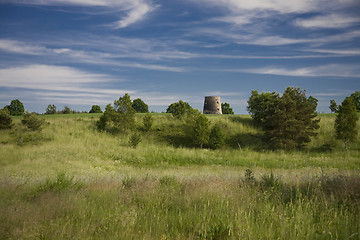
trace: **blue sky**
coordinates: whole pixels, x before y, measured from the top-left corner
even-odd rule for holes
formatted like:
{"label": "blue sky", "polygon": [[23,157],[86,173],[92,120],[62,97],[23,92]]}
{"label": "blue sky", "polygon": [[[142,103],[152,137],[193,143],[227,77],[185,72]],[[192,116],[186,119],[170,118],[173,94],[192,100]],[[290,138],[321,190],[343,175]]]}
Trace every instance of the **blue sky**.
{"label": "blue sky", "polygon": [[300,87],[319,100],[318,112],[329,112],[329,101],[334,98],[339,104],[347,96],[360,89],[360,0],[184,0],[180,1],[170,0],[1,0],[0,8],[0,107],[8,105],[12,99],[20,98],[27,110],[43,113],[49,104],[55,104],[60,111],[66,105],[78,111],[89,111],[93,104],[103,107],[128,92],[133,99],[142,98],[153,111],[164,112],[169,104],[182,100],[189,102],[191,106],[202,110],[204,96],[219,95],[223,102],[228,102],[237,114],[246,114],[247,101],[252,90],[282,92],[288,86]]}

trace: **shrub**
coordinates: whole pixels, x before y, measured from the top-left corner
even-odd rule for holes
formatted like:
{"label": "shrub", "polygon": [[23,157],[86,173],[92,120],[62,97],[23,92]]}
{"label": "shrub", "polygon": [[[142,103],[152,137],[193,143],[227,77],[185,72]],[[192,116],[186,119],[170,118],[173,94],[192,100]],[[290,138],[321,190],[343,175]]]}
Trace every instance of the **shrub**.
{"label": "shrub", "polygon": [[140,134],[135,133],[131,135],[129,141],[130,145],[135,148],[136,148],[139,143],[141,142],[141,138]]}
{"label": "shrub", "polygon": [[0,129],[11,129],[13,125],[12,123],[12,119],[9,112],[6,110],[0,109]]}
{"label": "shrub", "polygon": [[30,129],[34,131],[41,131],[41,128],[43,124],[45,121],[44,119],[41,120],[36,117],[35,114],[27,112],[26,112],[24,116],[22,121],[21,121],[23,125],[27,126]]}
{"label": "shrub", "polygon": [[144,128],[147,132],[148,131],[150,130],[153,124],[153,117],[149,114],[145,114],[147,115],[143,118],[143,122]]}
{"label": "shrub", "polygon": [[219,122],[212,127],[209,138],[209,146],[214,149],[220,148],[224,143],[224,139],[225,137],[222,129]]}
{"label": "shrub", "polygon": [[91,113],[102,113],[102,111],[99,105],[93,105],[90,111],[88,112]]}

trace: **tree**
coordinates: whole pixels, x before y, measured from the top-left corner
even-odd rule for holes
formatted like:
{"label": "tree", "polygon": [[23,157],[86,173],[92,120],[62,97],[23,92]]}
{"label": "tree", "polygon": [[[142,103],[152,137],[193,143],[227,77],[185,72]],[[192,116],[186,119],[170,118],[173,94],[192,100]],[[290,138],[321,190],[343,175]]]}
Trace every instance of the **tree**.
{"label": "tree", "polygon": [[50,103],[46,109],[45,115],[46,114],[56,114],[56,107],[53,103],[52,106]]}
{"label": "tree", "polygon": [[176,103],[171,103],[173,104],[169,105],[166,111],[168,113],[172,113],[172,114],[175,118],[182,119],[185,115],[193,110],[193,109],[187,102],[183,102],[181,99],[180,101]]}
{"label": "tree", "polygon": [[11,101],[10,105],[9,105],[5,107],[9,112],[11,116],[19,116],[23,115],[25,110],[24,111],[24,106],[22,102],[20,100],[16,99]]}
{"label": "tree", "polygon": [[356,106],[354,102],[352,97],[346,97],[342,103],[339,107],[338,114],[335,121],[335,126],[336,138],[342,140],[343,140],[345,146],[346,152],[348,149],[348,144],[356,140],[357,132],[356,124],[359,118],[356,111]]}
{"label": "tree", "polygon": [[315,130],[319,128],[319,119],[316,119],[317,116],[316,111],[317,104],[313,97],[307,99],[305,92],[297,88],[288,87],[284,92],[281,98],[277,93],[258,94],[255,90],[249,100],[249,106],[248,108],[253,118],[265,131],[264,138],[272,148],[279,148],[288,149],[299,148],[311,141],[311,136],[315,136],[316,134]]}
{"label": "tree", "polygon": [[234,109],[230,108],[230,104],[228,103],[221,103],[222,113],[223,114],[234,114],[233,110]]}
{"label": "tree", "polygon": [[251,92],[252,93],[248,101],[248,105],[247,109],[253,119],[254,123],[258,126],[262,126],[264,123],[267,117],[271,116],[274,113],[276,100],[280,97],[278,93],[272,92],[271,93],[267,92],[259,94],[256,90]]}
{"label": "tree", "polygon": [[69,106],[64,106],[63,111],[62,109],[61,113],[66,114],[71,114],[72,112]]}
{"label": "tree", "polygon": [[358,91],[357,91],[353,93],[349,96],[353,99],[354,105],[355,103],[356,109],[359,113],[360,111],[360,92]]}
{"label": "tree", "polygon": [[135,99],[134,98],[132,105],[133,109],[138,113],[147,113],[149,112],[148,107],[148,105],[139,98]]}
{"label": "tree", "polygon": [[330,104],[329,109],[330,107],[331,112],[336,113],[338,110],[338,106],[335,100],[331,99],[333,100],[330,100]]}
{"label": "tree", "polygon": [[88,112],[91,113],[102,113],[102,111],[99,105],[93,105],[90,111]]}
{"label": "tree", "polygon": [[13,125],[12,123],[12,119],[10,114],[8,110],[6,109],[0,109],[0,129],[11,129]]}
{"label": "tree", "polygon": [[224,143],[224,141],[225,137],[222,129],[220,123],[216,123],[212,128],[210,132],[209,141],[209,145],[212,149],[216,149],[221,147]]}

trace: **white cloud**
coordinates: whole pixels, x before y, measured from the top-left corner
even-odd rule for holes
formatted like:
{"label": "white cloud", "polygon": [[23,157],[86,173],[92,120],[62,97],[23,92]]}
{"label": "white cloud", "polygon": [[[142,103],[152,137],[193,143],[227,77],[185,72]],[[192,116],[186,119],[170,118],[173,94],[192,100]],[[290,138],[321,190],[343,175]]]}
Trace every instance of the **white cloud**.
{"label": "white cloud", "polygon": [[312,18],[306,19],[297,19],[295,22],[296,25],[306,28],[343,28],[351,26],[355,24],[359,24],[360,22],[360,18],[358,17],[354,17],[345,15],[337,14],[332,14],[328,15],[318,16]]}
{"label": "white cloud", "polygon": [[313,67],[307,67],[294,69],[290,69],[274,67],[259,68],[242,70],[232,70],[234,71],[251,73],[258,74],[276,75],[285,76],[308,77],[343,77],[360,78],[360,69],[355,65],[330,64],[330,65],[317,66]]}
{"label": "white cloud", "polygon": [[18,41],[4,39],[0,39],[0,51],[23,54],[35,55],[39,55],[43,54],[46,50],[46,48],[37,46],[31,45]]}
{"label": "white cloud", "polygon": [[156,5],[152,4],[149,0],[10,0],[4,0],[13,3],[31,5],[57,6],[72,6],[93,7],[91,8],[98,7],[108,9],[115,12],[126,12],[126,16],[112,24],[110,26],[116,29],[128,27],[130,25],[143,20],[147,14],[156,9]]}

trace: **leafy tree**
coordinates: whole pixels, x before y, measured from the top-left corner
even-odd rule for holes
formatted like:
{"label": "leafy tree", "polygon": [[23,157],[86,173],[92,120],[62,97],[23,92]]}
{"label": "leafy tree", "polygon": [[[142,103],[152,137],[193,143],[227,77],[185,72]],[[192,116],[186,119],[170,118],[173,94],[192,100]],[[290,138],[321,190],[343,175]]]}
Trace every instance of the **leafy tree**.
{"label": "leafy tree", "polygon": [[56,107],[53,103],[52,106],[50,103],[46,109],[45,115],[46,114],[56,114]]}
{"label": "leafy tree", "polygon": [[181,119],[188,113],[193,109],[187,102],[183,102],[181,99],[180,101],[176,103],[171,103],[173,104],[169,105],[166,111],[166,113],[172,113],[172,115],[176,118]]}
{"label": "leafy tree", "polygon": [[13,125],[12,123],[12,119],[10,114],[8,110],[6,109],[0,109],[0,129],[11,129]]}
{"label": "leafy tree", "polygon": [[106,128],[108,124],[111,120],[112,115],[116,112],[115,111],[111,104],[108,104],[105,109],[105,111],[104,113],[99,119],[96,123],[98,130],[102,131],[106,130]]}
{"label": "leafy tree", "polygon": [[22,121],[21,121],[23,125],[27,126],[30,129],[34,131],[41,131],[41,128],[43,124],[45,121],[44,119],[38,119],[34,113],[32,113],[26,112],[23,117]]}
{"label": "leafy tree", "polygon": [[261,126],[265,124],[265,122],[266,118],[270,116],[274,113],[275,109],[275,104],[277,100],[280,97],[278,93],[272,92],[271,93],[267,92],[259,94],[257,90],[253,91],[248,101],[248,105],[247,109],[248,111],[251,115],[254,121],[254,122],[257,126]]}
{"label": "leafy tree", "polygon": [[136,148],[137,146],[141,141],[141,135],[140,135],[136,133],[135,133],[131,135],[129,140],[129,144],[133,147]]}
{"label": "leafy tree", "polygon": [[335,125],[336,137],[338,139],[343,140],[345,146],[346,152],[348,149],[348,144],[356,140],[357,132],[356,124],[359,118],[356,111],[356,106],[354,102],[352,97],[346,97],[342,103],[339,107],[339,109],[337,117],[335,121]]}
{"label": "leafy tree", "polygon": [[249,100],[249,106],[248,108],[253,118],[265,131],[264,138],[272,148],[279,148],[288,149],[299,148],[311,141],[311,136],[316,135],[315,130],[319,128],[319,119],[317,119],[316,109],[317,105],[315,100],[312,98],[306,98],[305,90],[304,92],[297,88],[288,87],[285,91],[281,98],[277,93],[272,93],[258,94],[255,90]]}
{"label": "leafy tree", "polygon": [[335,100],[331,99],[333,100],[330,100],[330,106],[329,107],[331,111],[332,112],[336,113],[337,112],[339,107],[338,106]]}
{"label": "leafy tree", "polygon": [[149,131],[151,128],[153,124],[153,118],[150,114],[146,114],[144,118],[143,119],[143,124],[146,131]]}
{"label": "leafy tree", "polygon": [[102,113],[102,111],[99,105],[93,105],[90,111],[88,112],[91,113]]}
{"label": "leafy tree", "polygon": [[148,105],[139,98],[135,99],[134,98],[132,105],[133,109],[138,113],[147,113],[149,112],[148,107]]}
{"label": "leafy tree", "polygon": [[358,112],[360,112],[360,92],[358,91],[355,92],[349,96],[352,98]]}
{"label": "leafy tree", "polygon": [[222,113],[225,114],[234,114],[233,110],[234,109],[230,108],[230,104],[228,103],[221,103]]}
{"label": "leafy tree", "polygon": [[220,148],[224,144],[225,136],[221,127],[220,123],[216,123],[212,128],[210,132],[209,141],[209,146],[214,149]]}
{"label": "leafy tree", "polygon": [[71,114],[72,112],[69,106],[64,106],[63,111],[62,109],[61,113],[66,114]]}
{"label": "leafy tree", "polygon": [[11,116],[19,116],[23,115],[25,110],[24,111],[24,106],[22,102],[20,100],[16,99],[11,101],[10,105],[9,105],[5,107],[9,112]]}

